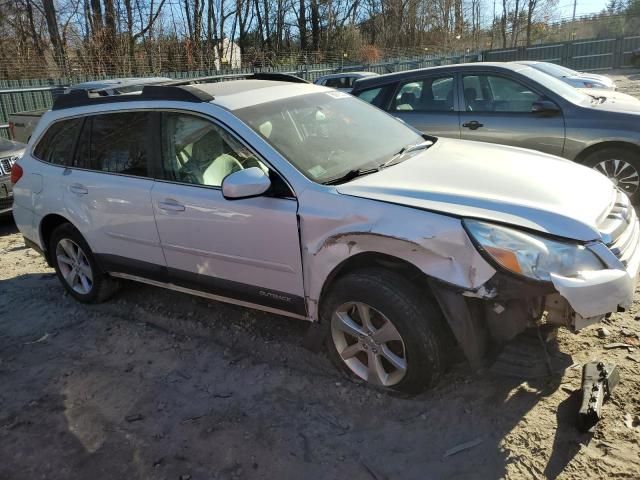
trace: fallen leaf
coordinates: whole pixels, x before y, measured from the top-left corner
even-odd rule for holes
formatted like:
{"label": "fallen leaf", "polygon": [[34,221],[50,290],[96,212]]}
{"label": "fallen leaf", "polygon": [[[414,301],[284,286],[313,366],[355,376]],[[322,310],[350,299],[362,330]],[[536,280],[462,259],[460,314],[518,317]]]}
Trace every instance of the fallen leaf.
{"label": "fallen leaf", "polygon": [[24,343],[24,345],[35,344],[40,343],[46,340],[49,336],[48,332],[47,334],[46,332],[43,336],[38,339],[34,341]]}
{"label": "fallen leaf", "polygon": [[464,443],[463,443],[451,448],[444,453],[444,458],[454,455],[461,452],[472,448],[480,444],[484,441],[484,437],[479,437],[475,439]]}

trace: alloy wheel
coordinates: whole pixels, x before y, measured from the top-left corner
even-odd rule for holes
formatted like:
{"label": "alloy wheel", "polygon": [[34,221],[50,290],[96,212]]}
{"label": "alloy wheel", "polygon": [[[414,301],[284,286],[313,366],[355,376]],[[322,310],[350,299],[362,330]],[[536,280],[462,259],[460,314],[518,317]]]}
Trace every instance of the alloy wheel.
{"label": "alloy wheel", "polygon": [[634,166],[624,160],[616,159],[609,159],[597,163],[593,168],[610,178],[612,182],[622,190],[629,195],[636,193],[640,184],[640,175]]}
{"label": "alloy wheel", "polygon": [[350,370],[359,377],[373,384],[388,387],[395,385],[403,379],[407,371],[407,361],[405,345],[401,335],[391,321],[383,314],[371,306],[361,302],[349,302],[338,307],[332,315],[331,326],[331,335],[338,354]]}
{"label": "alloy wheel", "polygon": [[90,293],[93,286],[93,273],[89,262],[86,255],[80,247],[73,241],[67,238],[63,238],[58,243],[56,247],[56,257],[58,266],[62,276],[71,289],[82,295],[86,295]]}

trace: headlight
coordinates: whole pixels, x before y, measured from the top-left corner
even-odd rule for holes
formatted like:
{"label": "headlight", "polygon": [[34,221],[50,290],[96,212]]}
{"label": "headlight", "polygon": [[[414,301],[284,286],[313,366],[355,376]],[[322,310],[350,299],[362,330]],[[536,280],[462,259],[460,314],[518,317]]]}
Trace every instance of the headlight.
{"label": "headlight", "polygon": [[464,224],[473,237],[496,262],[512,272],[517,273],[536,280],[551,281],[550,273],[568,277],[575,276],[578,272],[603,269],[604,265],[596,255],[582,245],[560,242],[505,227],[472,220],[465,220]]}

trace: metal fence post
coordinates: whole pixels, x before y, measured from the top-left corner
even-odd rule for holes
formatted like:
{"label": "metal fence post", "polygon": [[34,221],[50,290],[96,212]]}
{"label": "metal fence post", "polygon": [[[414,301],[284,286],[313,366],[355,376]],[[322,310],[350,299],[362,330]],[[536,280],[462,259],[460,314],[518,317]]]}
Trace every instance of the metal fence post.
{"label": "metal fence post", "polygon": [[563,65],[569,68],[573,68],[572,55],[572,42],[568,41],[570,42],[564,42],[563,45],[561,56],[562,60],[561,61]]}
{"label": "metal fence post", "polygon": [[613,68],[618,68],[622,67],[624,63],[623,59],[624,55],[624,38],[621,36],[616,37],[614,44],[613,56],[612,65]]}

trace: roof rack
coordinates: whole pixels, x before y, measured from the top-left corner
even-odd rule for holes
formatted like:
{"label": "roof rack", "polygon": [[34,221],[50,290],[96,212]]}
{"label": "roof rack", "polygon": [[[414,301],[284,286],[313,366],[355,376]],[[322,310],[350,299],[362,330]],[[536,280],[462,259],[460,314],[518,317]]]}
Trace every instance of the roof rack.
{"label": "roof rack", "polygon": [[135,101],[170,100],[198,103],[212,101],[214,97],[196,88],[187,85],[183,86],[163,85],[146,85],[139,94],[133,93],[108,96],[92,96],[91,93],[97,93],[93,91],[76,90],[57,97],[54,102],[52,110],[58,110],[68,108],[83,106]]}
{"label": "roof rack", "polygon": [[255,73],[231,74],[207,76],[183,79],[172,81],[168,81],[161,85],[173,86],[192,85],[202,83],[210,83],[219,81],[239,79],[279,81],[295,83],[311,83],[291,73],[271,72],[257,72]]}
{"label": "roof rack", "polygon": [[291,74],[275,72],[263,72],[257,73],[222,75],[201,77],[167,82],[144,86],[139,94],[133,93],[105,96],[98,95],[102,89],[88,91],[84,90],[73,90],[56,98],[53,105],[52,110],[57,110],[82,106],[105,104],[134,101],[170,100],[196,103],[213,101],[214,97],[196,87],[197,84],[236,79],[246,79],[280,81],[296,83],[310,83],[305,80]]}

